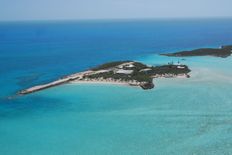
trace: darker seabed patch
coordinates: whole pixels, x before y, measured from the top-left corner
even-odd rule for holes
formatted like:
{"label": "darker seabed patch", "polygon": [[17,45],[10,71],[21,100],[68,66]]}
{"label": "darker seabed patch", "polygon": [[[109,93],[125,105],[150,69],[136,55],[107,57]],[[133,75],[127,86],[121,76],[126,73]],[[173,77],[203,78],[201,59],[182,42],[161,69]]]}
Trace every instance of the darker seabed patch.
{"label": "darker seabed patch", "polygon": [[17,118],[26,116],[30,116],[31,118],[31,114],[34,114],[36,117],[36,112],[48,113],[51,111],[59,110],[62,109],[63,111],[68,104],[65,100],[61,99],[47,97],[39,96],[33,96],[33,95],[29,97],[16,98],[12,99],[0,99],[0,120],[3,119],[5,120],[6,118],[11,119],[17,117]]}
{"label": "darker seabed patch", "polygon": [[18,81],[17,82],[18,85],[21,86],[25,86],[31,83],[33,83],[39,80],[42,75],[43,77],[43,74],[42,74],[35,73],[31,74],[27,76],[22,76],[17,78]]}

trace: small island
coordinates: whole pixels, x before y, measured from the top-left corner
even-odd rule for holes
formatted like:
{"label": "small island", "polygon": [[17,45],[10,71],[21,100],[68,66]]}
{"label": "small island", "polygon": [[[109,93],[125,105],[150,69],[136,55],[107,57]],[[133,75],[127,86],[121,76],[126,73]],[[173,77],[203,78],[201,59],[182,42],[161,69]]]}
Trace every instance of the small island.
{"label": "small island", "polygon": [[184,51],[173,53],[161,54],[159,55],[169,56],[178,57],[182,57],[199,56],[212,56],[224,58],[229,57],[232,53],[232,45],[228,46],[222,46],[222,47],[217,49],[213,48],[203,48],[190,51]]}
{"label": "small island", "polygon": [[129,61],[117,61],[115,62],[106,63],[86,71],[70,75],[57,80],[50,83],[36,86],[23,90],[18,92],[19,95],[23,95],[28,94],[45,89],[59,85],[72,82],[85,82],[89,83],[93,82],[97,82],[117,84],[126,84],[132,86],[138,86],[145,90],[154,88],[153,78],[166,77],[164,78],[183,77],[189,78],[190,76],[188,74],[191,70],[186,65],[176,64],[178,65],[171,64],[159,66],[148,66],[144,64],[139,62]]}

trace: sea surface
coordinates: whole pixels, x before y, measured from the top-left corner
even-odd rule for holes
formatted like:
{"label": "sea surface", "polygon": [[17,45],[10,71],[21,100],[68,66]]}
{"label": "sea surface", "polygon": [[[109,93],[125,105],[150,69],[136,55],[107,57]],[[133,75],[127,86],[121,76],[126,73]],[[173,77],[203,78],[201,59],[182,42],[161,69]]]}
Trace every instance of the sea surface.
{"label": "sea surface", "polygon": [[[185,59],[160,56],[157,54],[204,47],[217,47],[232,44],[232,19],[173,19],[171,20],[134,20],[70,21],[38,21],[0,22],[0,155],[228,155],[232,154],[232,57],[225,58],[207,57],[190,57]],[[192,71],[190,79],[154,79],[155,89],[145,91],[140,88],[105,84],[68,84],[52,88],[29,95],[9,99],[9,96],[14,96],[17,91],[38,84],[49,82],[63,76],[88,69],[97,65],[114,60],[135,60],[151,65],[162,65],[172,61],[188,65]]]}

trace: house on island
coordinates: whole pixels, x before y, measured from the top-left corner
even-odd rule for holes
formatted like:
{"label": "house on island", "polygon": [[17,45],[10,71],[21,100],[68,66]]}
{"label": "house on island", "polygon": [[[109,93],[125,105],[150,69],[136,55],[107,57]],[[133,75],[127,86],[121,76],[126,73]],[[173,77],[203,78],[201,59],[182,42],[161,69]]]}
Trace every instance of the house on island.
{"label": "house on island", "polygon": [[116,70],[115,73],[118,74],[128,74],[128,75],[133,73],[133,70],[129,70],[119,69],[120,70]]}

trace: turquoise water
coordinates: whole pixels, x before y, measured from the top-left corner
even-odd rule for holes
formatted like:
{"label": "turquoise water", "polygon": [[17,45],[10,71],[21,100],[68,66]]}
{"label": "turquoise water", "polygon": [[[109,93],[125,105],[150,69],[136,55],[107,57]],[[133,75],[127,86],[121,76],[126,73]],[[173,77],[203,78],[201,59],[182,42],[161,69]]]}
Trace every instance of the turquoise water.
{"label": "turquoise water", "polygon": [[[0,43],[1,58],[0,77],[1,90],[0,109],[0,154],[9,155],[20,155],[24,154],[41,155],[63,155],[90,155],[94,154],[105,155],[111,154],[120,155],[162,154],[187,155],[205,155],[232,154],[232,102],[231,98],[232,94],[232,57],[225,58],[203,57],[186,58],[186,60],[159,56],[156,53],[181,49],[189,49],[202,46],[216,47],[222,44],[229,44],[232,37],[232,22],[225,20],[224,25],[217,21],[200,21],[196,22],[182,21],[172,21],[115,22],[106,24],[105,29],[101,28],[105,23],[81,23],[85,25],[74,23],[67,24],[51,23],[42,24],[36,23],[31,24],[21,23],[21,27],[13,24],[9,27],[5,23],[1,25],[0,33],[1,38]],[[171,61],[179,61],[189,66],[192,70],[190,79],[154,79],[155,89],[145,91],[136,87],[121,86],[104,84],[68,84],[7,101],[6,97],[18,90],[37,83],[49,81],[59,76],[82,70],[105,61],[109,61],[118,59],[131,59],[140,61],[151,65],[166,64]],[[34,36],[39,26],[39,37]],[[77,44],[81,40],[83,44]],[[69,31],[73,30],[74,34]]]}

